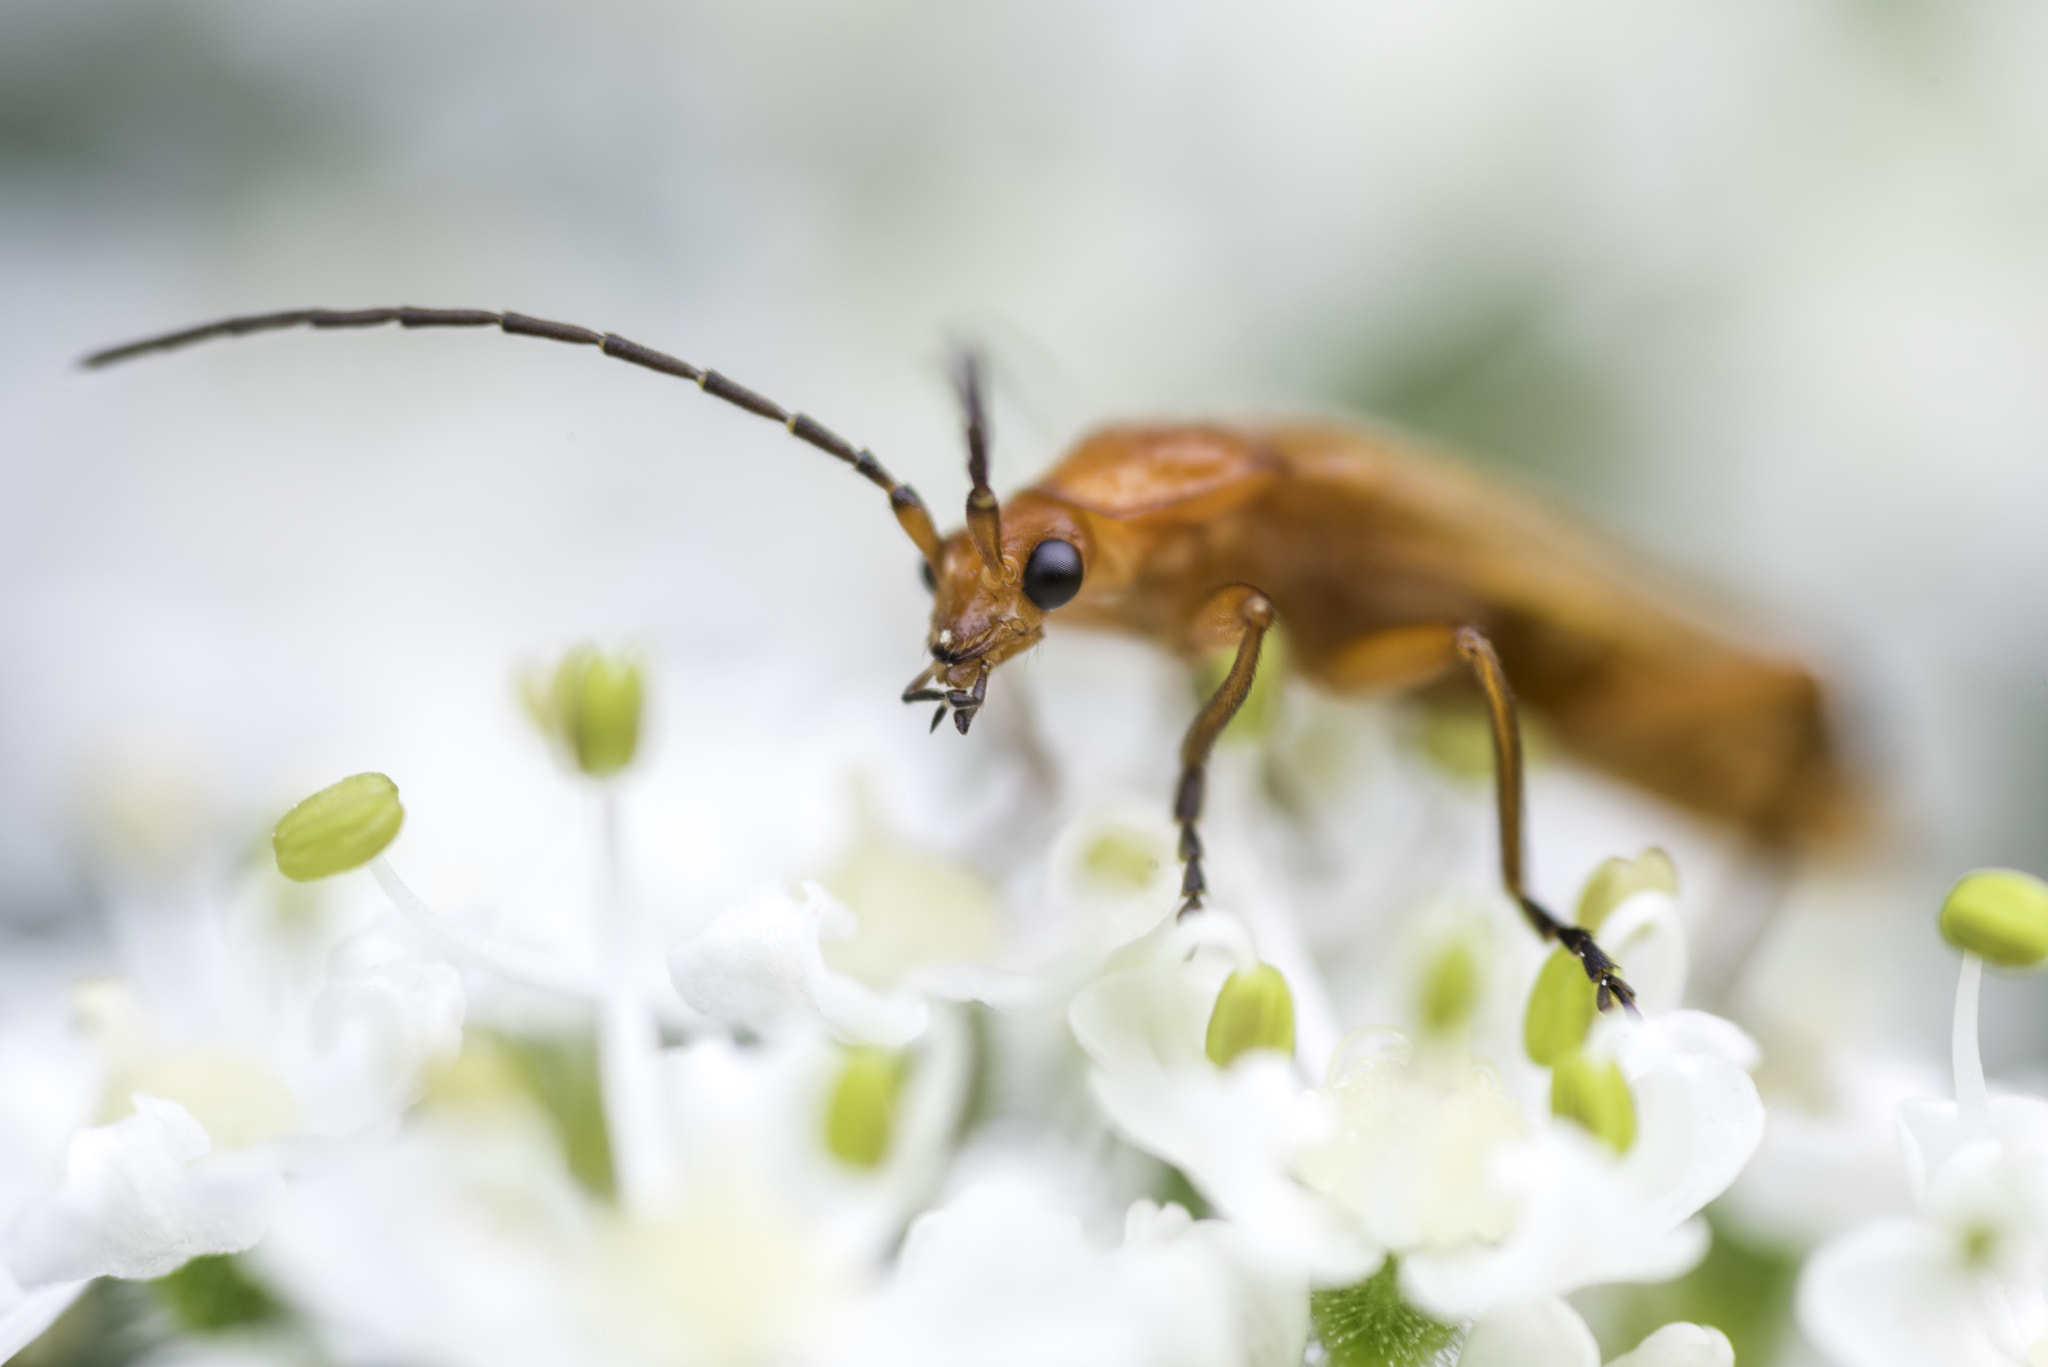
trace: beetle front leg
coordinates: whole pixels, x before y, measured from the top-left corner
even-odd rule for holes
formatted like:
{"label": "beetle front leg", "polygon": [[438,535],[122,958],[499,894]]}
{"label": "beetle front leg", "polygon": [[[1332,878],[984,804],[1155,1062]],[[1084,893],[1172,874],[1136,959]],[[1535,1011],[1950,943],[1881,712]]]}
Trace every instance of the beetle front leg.
{"label": "beetle front leg", "polygon": [[1236,609],[1241,631],[1231,669],[1190,726],[1181,748],[1181,771],[1175,794],[1174,815],[1180,827],[1179,854],[1185,865],[1179,917],[1200,909],[1206,884],[1202,869],[1202,848],[1197,830],[1204,795],[1207,761],[1218,736],[1245,701],[1255,676],[1261,644],[1274,619],[1272,604],[1256,589],[1247,592]]}

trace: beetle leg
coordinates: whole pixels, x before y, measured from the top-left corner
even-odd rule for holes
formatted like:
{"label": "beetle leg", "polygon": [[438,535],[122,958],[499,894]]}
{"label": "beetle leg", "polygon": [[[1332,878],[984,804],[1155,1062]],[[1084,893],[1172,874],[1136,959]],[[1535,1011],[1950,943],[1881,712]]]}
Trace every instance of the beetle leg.
{"label": "beetle leg", "polygon": [[1579,959],[1589,979],[1596,985],[1598,1005],[1604,1011],[1617,999],[1631,1014],[1636,1011],[1634,992],[1620,975],[1620,969],[1584,929],[1560,922],[1525,892],[1523,877],[1523,766],[1518,720],[1513,695],[1492,642],[1477,628],[1469,625],[1458,628],[1453,637],[1454,652],[1470,666],[1485,696],[1494,743],[1502,879],[1530,923],[1545,940],[1555,940]]}
{"label": "beetle leg", "polygon": [[1175,794],[1174,815],[1180,827],[1179,854],[1185,865],[1179,917],[1201,908],[1206,885],[1202,867],[1202,848],[1197,828],[1205,790],[1206,763],[1218,736],[1244,702],[1255,677],[1262,639],[1274,621],[1273,605],[1255,589],[1244,596],[1236,611],[1242,629],[1230,670],[1190,726],[1181,746],[1181,771]]}

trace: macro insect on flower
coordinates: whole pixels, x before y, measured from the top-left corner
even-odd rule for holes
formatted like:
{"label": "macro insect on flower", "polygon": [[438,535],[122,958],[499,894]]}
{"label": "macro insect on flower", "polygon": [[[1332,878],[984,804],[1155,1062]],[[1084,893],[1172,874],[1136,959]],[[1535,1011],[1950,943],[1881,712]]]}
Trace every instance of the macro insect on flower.
{"label": "macro insect on flower", "polygon": [[920,551],[934,599],[926,666],[903,692],[904,702],[933,702],[965,734],[985,700],[991,671],[1039,641],[1048,617],[1138,633],[1187,654],[1234,646],[1233,664],[1186,731],[1173,803],[1184,867],[1182,914],[1199,908],[1206,889],[1199,824],[1212,745],[1252,688],[1265,635],[1284,620],[1304,675],[1342,692],[1430,685],[1464,665],[1484,693],[1494,746],[1502,882],[1533,928],[1575,954],[1605,1007],[1634,998],[1618,967],[1584,929],[1561,922],[1529,897],[1523,884],[1522,759],[1515,689],[1582,758],[1778,845],[1836,832],[1851,820],[1851,802],[1814,679],[1803,669],[1735,645],[1642,581],[1639,571],[1548,513],[1466,471],[1383,435],[1339,426],[1231,427],[1183,424],[1110,428],[1087,438],[1038,483],[1000,504],[989,482],[989,435],[979,363],[970,355],[958,367],[971,485],[962,529],[942,539],[917,492],[894,478],[868,450],[720,374],[612,334],[510,312],[400,307],[344,311],[304,309],[235,317],[100,351],[84,362],[94,367],[212,339],[290,328],[484,328],[572,344],[696,384],[703,392],[777,423],[886,491],[896,520]]}

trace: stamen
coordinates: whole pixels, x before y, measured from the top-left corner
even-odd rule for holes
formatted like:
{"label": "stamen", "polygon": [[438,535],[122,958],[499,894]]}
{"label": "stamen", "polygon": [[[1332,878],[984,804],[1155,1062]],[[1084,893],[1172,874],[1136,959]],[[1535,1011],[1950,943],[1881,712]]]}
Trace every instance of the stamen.
{"label": "stamen", "polygon": [[368,867],[392,904],[441,953],[451,959],[490,972],[506,981],[595,1003],[600,997],[598,984],[588,976],[563,968],[556,957],[498,941],[493,937],[452,924],[410,889],[384,856],[373,859]]}
{"label": "stamen", "polygon": [[1952,1041],[1952,1064],[1960,1122],[1965,1139],[1983,1138],[1989,1133],[1988,1096],[1978,1039],[1979,1000],[1983,961],[1977,954],[1966,952],[1963,957],[1955,1008]]}

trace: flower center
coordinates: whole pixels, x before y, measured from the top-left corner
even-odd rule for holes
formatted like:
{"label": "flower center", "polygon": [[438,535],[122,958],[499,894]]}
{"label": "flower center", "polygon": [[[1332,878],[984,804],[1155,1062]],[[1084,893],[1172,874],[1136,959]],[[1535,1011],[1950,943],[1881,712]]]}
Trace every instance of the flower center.
{"label": "flower center", "polygon": [[1396,1250],[1497,1241],[1513,1227],[1516,1209],[1487,1179],[1491,1156],[1498,1146],[1524,1138],[1530,1129],[1521,1109],[1487,1068],[1472,1063],[1443,1067],[1441,1059],[1418,1062],[1406,1048],[1393,1048],[1359,1061],[1348,1073],[1319,1091],[1337,1114],[1334,1134],[1300,1153],[1293,1168],[1298,1179],[1360,1217],[1372,1235]]}

